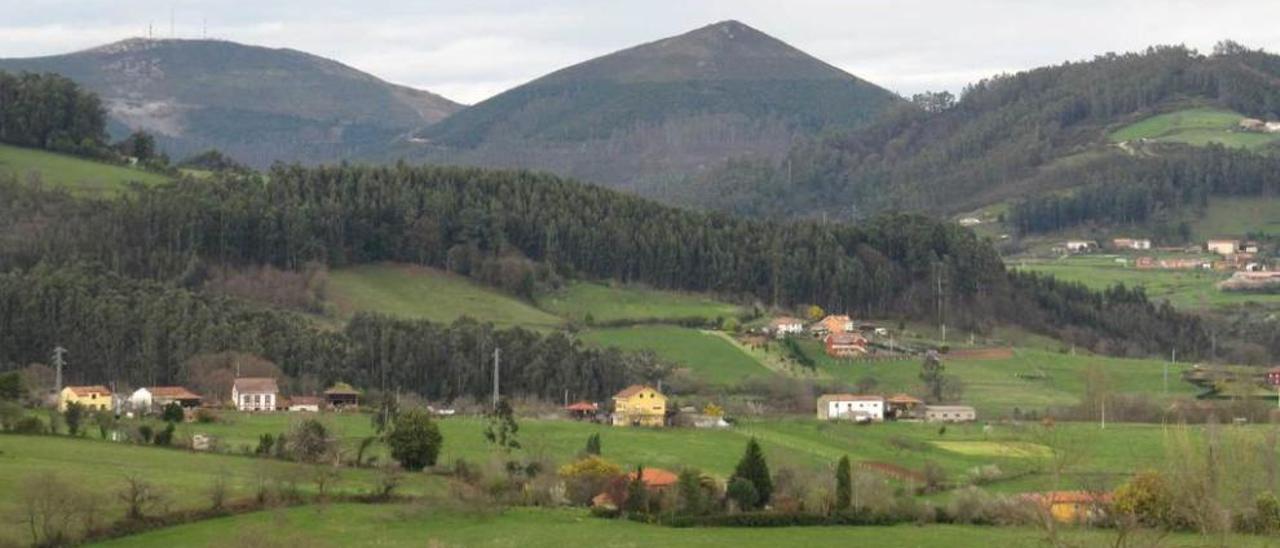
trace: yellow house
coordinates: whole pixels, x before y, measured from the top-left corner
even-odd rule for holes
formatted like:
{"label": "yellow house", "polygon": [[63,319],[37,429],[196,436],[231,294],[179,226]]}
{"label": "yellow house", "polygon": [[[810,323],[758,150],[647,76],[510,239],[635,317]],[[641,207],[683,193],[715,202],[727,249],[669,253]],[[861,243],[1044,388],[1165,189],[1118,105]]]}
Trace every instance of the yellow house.
{"label": "yellow house", "polygon": [[1032,493],[1022,497],[1028,502],[1040,505],[1055,520],[1062,523],[1085,523],[1093,521],[1105,515],[1106,510],[1112,502],[1111,493],[1096,493],[1081,491],[1056,491],[1045,493]]}
{"label": "yellow house", "polygon": [[666,397],[655,389],[644,385],[632,385],[613,396],[614,403],[613,426],[640,426],[661,427],[665,424],[666,404]]}
{"label": "yellow house", "polygon": [[59,412],[65,412],[69,404],[74,402],[82,405],[89,410],[112,410],[112,393],[107,387],[99,385],[91,386],[67,386],[59,393],[58,408]]}

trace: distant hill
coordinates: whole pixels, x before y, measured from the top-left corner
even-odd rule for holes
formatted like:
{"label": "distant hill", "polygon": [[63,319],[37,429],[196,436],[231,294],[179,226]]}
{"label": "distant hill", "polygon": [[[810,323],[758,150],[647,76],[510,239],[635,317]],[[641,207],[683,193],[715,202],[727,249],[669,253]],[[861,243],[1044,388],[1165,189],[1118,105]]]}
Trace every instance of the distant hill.
{"label": "distant hill", "polygon": [[799,138],[827,129],[848,129],[868,122],[902,99],[890,92],[847,73],[740,22],[724,21],[680,35],[630,48],[565,68],[490,98],[421,131],[393,152],[444,162],[542,169],[653,195],[660,194],[662,181],[678,180],[738,156],[777,158]]}
{"label": "distant hill", "polygon": [[456,103],[432,93],[392,84],[332,60],[289,49],[273,49],[214,40],[146,39],[135,38],[73,53],[43,57],[0,60],[0,70],[61,73],[100,95],[110,115],[109,129],[118,137],[130,129],[143,129],[156,135],[163,148],[176,159],[215,146],[240,161],[263,167],[275,160],[328,161],[367,153],[370,148],[381,148],[398,135],[437,121],[462,107]]}
{"label": "distant hill", "polygon": [[[1280,57],[1226,41],[1208,55],[1178,46],[1149,48],[1143,52],[1103,55],[1085,62],[1071,62],[986,79],[969,86],[957,101],[922,101],[913,108],[899,108],[872,125],[796,145],[782,161],[736,162],[702,176],[689,200],[719,210],[755,216],[854,218],[885,210],[910,210],[952,214],[1080,186],[1104,167],[1112,178],[1131,168],[1150,170],[1143,158],[1193,156],[1182,161],[1186,165],[1199,160],[1194,146],[1212,143],[1250,145],[1255,152],[1268,153],[1267,137],[1230,134],[1222,112],[1276,121],[1280,115]],[[1211,135],[1202,128],[1172,128],[1173,119],[1192,125],[1205,123],[1204,116],[1189,114],[1158,119],[1138,128],[1119,132],[1146,118],[1179,111],[1217,113]],[[1123,142],[1126,135],[1155,138],[1151,148],[1140,142]]]}

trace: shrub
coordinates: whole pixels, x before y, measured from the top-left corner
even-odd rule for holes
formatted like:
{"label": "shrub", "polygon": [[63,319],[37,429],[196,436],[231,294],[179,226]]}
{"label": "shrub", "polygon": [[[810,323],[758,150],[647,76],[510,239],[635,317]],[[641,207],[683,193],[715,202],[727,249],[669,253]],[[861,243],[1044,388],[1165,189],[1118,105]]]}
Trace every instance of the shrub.
{"label": "shrub", "polygon": [[269,433],[260,434],[258,445],[254,450],[254,455],[264,456],[268,456],[272,454],[272,449],[275,442],[275,439],[273,435]]}
{"label": "shrub", "polygon": [[18,434],[43,434],[47,433],[45,425],[38,417],[32,416],[27,416],[18,420],[13,424],[12,431]]}
{"label": "shrub", "polygon": [[195,422],[202,424],[211,424],[219,421],[219,417],[217,413],[211,410],[202,408],[196,410],[195,415]]}
{"label": "shrub", "polygon": [[852,504],[852,499],[853,489],[851,467],[848,455],[841,458],[838,464],[836,474],[836,500],[835,507],[837,511],[841,511],[848,510]]}
{"label": "shrub", "polygon": [[166,446],[171,445],[175,429],[174,423],[169,422],[163,430],[155,434],[154,441],[155,445]]}
{"label": "shrub", "polygon": [[616,464],[596,455],[590,455],[577,461],[563,465],[558,471],[559,476],[565,481],[566,495],[570,502],[577,504],[588,504],[594,496],[603,491],[611,480],[622,474],[621,468]]}
{"label": "shrub", "polygon": [[1114,508],[1118,513],[1136,518],[1138,522],[1151,527],[1168,527],[1176,523],[1172,491],[1167,481],[1159,472],[1145,471],[1136,475],[1116,490],[1114,498]]}
{"label": "shrub", "polygon": [[757,505],[760,501],[760,496],[754,484],[748,479],[741,477],[734,477],[728,486],[726,494],[728,498],[734,502],[740,510],[747,511],[756,509]]}
{"label": "shrub", "polygon": [[427,466],[434,466],[444,441],[437,426],[431,419],[430,415],[423,410],[415,409],[399,415],[395,420],[392,431],[386,440],[392,455],[406,470],[418,471]]}
{"label": "shrub", "polygon": [[181,422],[185,419],[184,411],[180,404],[172,401],[163,408],[161,416],[162,420],[170,423]]}
{"label": "shrub", "polygon": [[138,436],[144,444],[150,444],[154,435],[154,430],[149,424],[142,424],[138,426],[137,431]]}
{"label": "shrub", "polygon": [[81,431],[82,422],[85,416],[85,407],[81,404],[77,402],[72,402],[67,405],[63,415],[68,430],[68,434],[72,436],[76,436],[80,435]]}
{"label": "shrub", "polygon": [[[304,462],[313,463],[324,460],[332,454],[335,443],[326,426],[320,420],[309,418],[296,423],[291,430],[289,436],[288,453],[293,457]],[[283,443],[278,439],[277,444]]]}

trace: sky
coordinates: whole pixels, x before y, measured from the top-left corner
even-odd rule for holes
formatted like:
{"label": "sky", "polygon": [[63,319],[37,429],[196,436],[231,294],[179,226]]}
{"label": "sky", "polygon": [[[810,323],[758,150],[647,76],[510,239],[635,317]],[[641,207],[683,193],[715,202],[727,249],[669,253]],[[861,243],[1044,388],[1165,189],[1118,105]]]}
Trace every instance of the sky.
{"label": "sky", "polygon": [[459,102],[474,103],[549,72],[600,55],[728,19],[737,19],[849,72],[906,96],[925,90],[959,91],[968,83],[990,76],[1112,52],[1135,51],[1154,44],[1183,44],[1208,52],[1218,40],[1229,38],[1254,48],[1280,52],[1280,0],[1157,1],[1116,0],[934,1],[910,0],[642,0],[454,0],[449,2],[400,0],[326,1],[322,0],[210,1],[182,0],[0,0],[0,57],[23,57],[63,53],[139,36],[194,38],[208,37],[270,47],[288,47],[328,57],[390,81],[432,91]]}

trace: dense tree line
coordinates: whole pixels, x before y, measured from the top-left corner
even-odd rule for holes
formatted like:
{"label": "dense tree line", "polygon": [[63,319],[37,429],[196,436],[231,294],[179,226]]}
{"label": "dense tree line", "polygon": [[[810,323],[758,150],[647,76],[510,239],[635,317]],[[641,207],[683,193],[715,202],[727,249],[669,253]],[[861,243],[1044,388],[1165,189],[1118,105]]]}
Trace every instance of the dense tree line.
{"label": "dense tree line", "polygon": [[665,375],[665,368],[648,355],[587,348],[561,332],[543,335],[519,328],[502,330],[464,318],[450,325],[366,315],[355,316],[344,330],[335,332],[317,327],[306,317],[178,288],[168,284],[124,278],[97,267],[74,264],[0,274],[0,370],[48,360],[52,348],[61,345],[67,349],[67,383],[119,383],[136,386],[189,382],[187,361],[198,355],[233,350],[258,354],[278,364],[282,372],[293,377],[311,377],[329,383],[340,380],[371,388],[405,389],[431,399],[486,398],[492,387],[491,352],[501,347],[503,394],[559,399],[566,389],[577,397],[600,399],[633,382],[652,382]]}
{"label": "dense tree line", "polygon": [[1150,48],[1142,53],[1107,54],[1085,62],[1074,62],[985,79],[966,88],[958,101],[937,100],[936,94],[891,110],[877,124],[800,143],[780,162],[743,160],[710,172],[688,188],[692,200],[714,209],[752,215],[805,216],[816,212],[842,218],[855,218],[888,209],[960,212],[1006,197],[1000,194],[1008,184],[1034,177],[1042,166],[1096,144],[1106,129],[1188,98],[1230,108],[1250,116],[1272,119],[1280,117],[1280,90],[1273,83],[1280,74],[1280,57],[1224,42],[1209,56],[1181,46]]}
{"label": "dense tree line", "polygon": [[1280,158],[1248,151],[1213,145],[1203,148],[1174,145],[1143,147],[1153,154],[1111,156],[1056,172],[1052,178],[1072,181],[1082,187],[1068,194],[1046,194],[1018,201],[1009,211],[1009,221],[1021,233],[1048,232],[1092,222],[1115,224],[1144,223],[1160,212],[1207,205],[1209,196],[1251,196],[1280,194]]}
{"label": "dense tree line", "polygon": [[114,273],[197,289],[219,268],[268,264],[297,271],[314,262],[334,266],[391,260],[438,266],[522,293],[536,291],[540,282],[565,277],[638,282],[661,288],[711,292],[739,299],[786,306],[817,304],[827,310],[877,317],[894,316],[946,321],[953,328],[980,330],[1013,319],[1051,335],[1072,331],[1095,346],[1117,348],[1116,341],[1125,340],[1123,353],[1162,352],[1171,345],[1190,357],[1198,352],[1197,337],[1173,337],[1173,333],[1201,329],[1193,319],[1159,311],[1142,296],[1122,298],[1142,301],[1117,317],[1108,314],[1116,298],[1098,297],[1078,286],[1022,283],[1012,278],[991,246],[960,227],[911,215],[882,215],[859,225],[763,222],[669,208],[607,190],[539,174],[404,165],[378,168],[341,166],[320,168],[278,167],[264,177],[222,177],[215,182],[191,180],[154,188],[136,188],[118,199],[105,202],[82,200],[12,182],[0,183],[0,267],[5,270],[86,261],[101,264]]}
{"label": "dense tree line", "polygon": [[13,74],[0,71],[0,143],[83,154],[99,154],[106,139],[105,126],[105,112],[97,95],[83,90],[71,80],[55,74],[41,74],[29,73]]}

